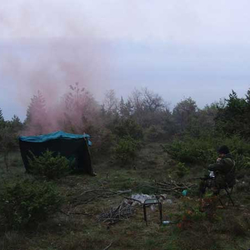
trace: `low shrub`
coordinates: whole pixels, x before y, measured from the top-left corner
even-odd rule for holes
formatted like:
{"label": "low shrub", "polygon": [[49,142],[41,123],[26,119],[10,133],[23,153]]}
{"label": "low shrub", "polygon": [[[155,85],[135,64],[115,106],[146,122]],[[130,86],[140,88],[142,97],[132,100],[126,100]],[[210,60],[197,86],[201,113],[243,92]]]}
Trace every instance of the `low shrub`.
{"label": "low shrub", "polygon": [[139,140],[143,139],[143,130],[142,128],[135,120],[131,119],[126,119],[119,121],[118,124],[117,124],[114,129],[114,134],[120,138],[125,138],[130,137],[134,139],[135,140]]}
{"label": "low shrub", "polygon": [[[111,150],[115,143],[116,136],[113,134],[111,130],[103,128],[99,130],[97,136],[93,137],[91,140],[93,143],[94,147],[92,148],[91,149],[92,160],[95,161],[101,160],[100,159],[100,157],[109,155]],[[101,161],[103,161],[102,158]]]}
{"label": "low shrub", "polygon": [[221,145],[227,145],[236,162],[237,171],[245,168],[250,168],[250,145],[245,141],[238,136],[232,136],[231,138],[217,137],[211,137],[207,136],[207,137],[196,138],[188,137],[183,138],[183,140],[174,140],[171,144],[163,145],[163,150],[169,153],[173,159],[177,160],[182,163],[199,164],[206,165],[215,162],[216,158],[218,157],[217,150]]}
{"label": "low shrub", "polygon": [[225,143],[223,144],[228,145],[228,146],[234,158],[236,163],[236,167],[237,171],[240,171],[244,169],[248,170],[249,169],[250,171],[250,144],[243,139],[242,139],[238,136],[233,136],[233,137],[225,139]]}
{"label": "low shrub", "polygon": [[200,139],[188,137],[183,140],[175,140],[170,144],[163,146],[164,151],[168,152],[172,157],[174,159],[180,161],[178,162],[187,163],[191,163],[206,164],[212,162],[216,159],[217,154],[216,151],[216,147],[214,146],[212,141],[208,139]]}
{"label": "low shrub", "polygon": [[26,226],[30,224],[35,223],[35,224],[44,220],[57,211],[61,204],[62,200],[54,185],[50,183],[45,182],[41,182],[28,179],[24,179],[17,182],[9,182],[2,184],[0,195],[0,214],[1,220],[7,228],[11,228],[16,229]]}
{"label": "low shrub", "polygon": [[[237,192],[243,192],[248,193],[250,190],[250,180],[249,173],[248,175],[244,175],[240,180],[237,181],[236,189],[237,187]],[[250,200],[250,197],[249,198]]]}
{"label": "low shrub", "polygon": [[243,218],[242,218],[238,216],[237,217],[232,214],[229,212],[228,214],[226,213],[222,215],[221,220],[217,224],[214,230],[215,232],[220,233],[225,233],[233,235],[235,237],[242,237],[246,236],[248,228],[247,229],[247,225],[244,225],[244,219],[243,221],[244,215]]}
{"label": "low shrub", "polygon": [[122,163],[122,164],[126,164],[134,160],[140,147],[140,142],[128,136],[127,137],[121,138],[118,142],[116,146],[114,148],[114,153],[115,159]]}
{"label": "low shrub", "polygon": [[250,157],[248,156],[247,156],[236,154],[235,158],[236,166],[237,171],[243,170],[243,169],[247,170],[248,168],[250,171]]}
{"label": "low shrub", "polygon": [[48,150],[41,155],[42,156],[37,156],[33,155],[29,160],[30,167],[31,171],[30,172],[35,175],[41,177],[43,177],[49,180],[59,179],[60,178],[64,176],[70,172],[70,166],[69,162],[67,158],[60,155],[61,154],[54,155],[54,153]]}
{"label": "low shrub", "polygon": [[166,139],[166,133],[162,128],[160,125],[153,125],[151,126],[145,130],[145,136],[146,140],[150,142],[154,142],[161,141]]}
{"label": "low shrub", "polygon": [[179,162],[177,166],[177,172],[176,172],[178,177],[180,178],[184,177],[184,176],[189,174],[190,171],[189,170],[185,165],[184,163]]}

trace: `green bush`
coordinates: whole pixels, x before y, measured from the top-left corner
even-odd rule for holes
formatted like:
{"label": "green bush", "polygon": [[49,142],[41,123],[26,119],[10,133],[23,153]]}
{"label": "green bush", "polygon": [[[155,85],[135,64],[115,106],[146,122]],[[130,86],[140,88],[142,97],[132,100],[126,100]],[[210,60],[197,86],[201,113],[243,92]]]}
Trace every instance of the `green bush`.
{"label": "green bush", "polygon": [[184,176],[189,174],[190,171],[189,170],[185,165],[184,163],[179,162],[177,166],[177,172],[176,172],[178,177],[180,178],[184,177]]}
{"label": "green bush", "polygon": [[188,137],[183,140],[176,140],[174,141],[170,144],[163,146],[164,151],[168,152],[172,157],[174,159],[178,160],[179,162],[186,163],[190,163],[207,164],[213,162],[216,158],[217,154],[216,151],[216,147],[214,146],[212,141],[208,139],[200,139]]}
{"label": "green bush", "polygon": [[29,179],[25,179],[17,182],[9,182],[2,184],[0,195],[0,214],[1,220],[7,228],[12,228],[17,229],[28,225],[33,223],[35,224],[44,220],[57,211],[61,204],[62,199],[59,194],[55,188],[51,183],[43,182],[33,181]]}
{"label": "green bush", "polygon": [[96,161],[100,159],[100,156],[105,156],[109,155],[111,150],[115,143],[116,136],[111,132],[111,130],[105,128],[101,128],[96,134],[99,134],[91,140],[95,146],[92,148],[91,149],[91,153],[93,161]]}
{"label": "green bush", "polygon": [[235,158],[236,166],[236,170],[241,171],[239,170],[248,169],[250,170],[250,157],[248,156],[241,155],[237,154]]}
{"label": "green bush", "polygon": [[185,163],[190,163],[203,164],[203,165],[212,163],[216,160],[217,156],[217,149],[222,145],[227,145],[229,148],[236,162],[236,166],[238,170],[244,168],[248,168],[250,165],[250,145],[245,141],[238,136],[226,137],[216,137],[209,136],[205,137],[198,138],[186,137],[182,140],[175,140],[170,144],[163,146],[164,151],[168,152],[172,158],[180,162]]}
{"label": "green bush", "polygon": [[115,134],[120,138],[130,137],[134,139],[135,140],[139,140],[143,139],[143,130],[142,128],[135,120],[131,119],[123,119],[118,122],[114,129],[114,134]]}
{"label": "green bush", "polygon": [[134,160],[136,156],[137,152],[140,147],[140,142],[128,136],[127,137],[121,138],[118,142],[116,146],[114,148],[114,153],[116,160],[120,161],[121,163],[126,164]]}
{"label": "green bush", "polygon": [[164,140],[166,137],[166,133],[162,128],[160,125],[151,125],[150,127],[145,130],[145,137],[148,141],[153,142]]}
{"label": "green bush", "polygon": [[44,177],[49,180],[59,179],[60,178],[64,176],[70,172],[70,168],[68,158],[64,157],[59,154],[55,156],[53,152],[47,150],[47,151],[42,154],[41,156],[37,156],[33,155],[32,158],[29,158],[30,170],[31,168],[31,173],[37,176]]}

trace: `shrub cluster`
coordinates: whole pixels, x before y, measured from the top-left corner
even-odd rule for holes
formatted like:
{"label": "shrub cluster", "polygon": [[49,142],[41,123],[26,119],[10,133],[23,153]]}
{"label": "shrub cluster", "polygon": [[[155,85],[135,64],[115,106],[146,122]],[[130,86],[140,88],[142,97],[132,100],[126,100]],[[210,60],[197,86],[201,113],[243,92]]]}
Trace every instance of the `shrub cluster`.
{"label": "shrub cluster", "polygon": [[194,138],[190,137],[186,137],[181,140],[175,140],[170,144],[163,146],[164,151],[168,152],[172,158],[179,161],[183,163],[200,164],[204,165],[207,164],[212,163],[216,160],[217,156],[217,149],[222,145],[227,145],[229,148],[236,162],[237,170],[250,167],[250,146],[248,143],[238,136],[226,137],[211,137]]}
{"label": "shrub cluster", "polygon": [[185,165],[184,163],[180,162],[179,162],[177,166],[177,171],[176,173],[179,178],[181,178],[188,174],[189,174],[189,170]]}
{"label": "shrub cluster", "polygon": [[44,177],[49,180],[59,179],[60,178],[64,176],[70,172],[70,168],[68,158],[64,157],[59,154],[55,155],[54,154],[53,152],[47,150],[47,151],[42,154],[41,156],[37,156],[33,155],[29,160],[29,162],[32,175],[33,174],[40,177]]}
{"label": "shrub cluster", "polygon": [[140,145],[139,141],[132,138],[128,136],[125,137],[120,139],[119,140],[117,144],[114,148],[114,151],[115,159],[124,164],[126,164],[134,160],[136,156],[137,152],[140,147]]}
{"label": "shrub cluster", "polygon": [[61,204],[62,200],[54,185],[50,183],[44,182],[33,181],[29,179],[24,179],[17,182],[8,182],[2,185],[0,195],[0,215],[2,223],[9,228],[17,229],[28,225],[34,223],[35,224],[44,220],[57,211]]}
{"label": "shrub cluster", "polygon": [[145,136],[147,141],[154,142],[161,141],[165,139],[166,139],[166,131],[164,131],[162,127],[159,125],[153,125],[151,126],[145,130]]}
{"label": "shrub cluster", "polygon": [[164,151],[168,152],[172,157],[174,159],[178,160],[179,162],[186,163],[192,163],[205,164],[214,161],[215,158],[216,160],[216,152],[215,148],[216,148],[210,140],[199,139],[190,137],[186,137],[185,139],[181,140],[175,140],[170,144],[163,146]]}
{"label": "shrub cluster", "polygon": [[126,137],[130,137],[134,139],[135,140],[139,140],[143,139],[143,130],[142,128],[135,120],[131,119],[121,119],[119,123],[115,126],[114,130],[114,134],[120,138]]}

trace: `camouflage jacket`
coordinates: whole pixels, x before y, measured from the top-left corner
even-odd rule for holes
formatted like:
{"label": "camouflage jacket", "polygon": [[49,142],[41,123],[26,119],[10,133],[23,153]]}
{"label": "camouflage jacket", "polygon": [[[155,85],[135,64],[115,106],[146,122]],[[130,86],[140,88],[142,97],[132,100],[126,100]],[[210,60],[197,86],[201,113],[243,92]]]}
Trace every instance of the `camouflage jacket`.
{"label": "camouflage jacket", "polygon": [[208,170],[213,171],[214,171],[215,175],[216,181],[219,184],[223,186],[226,185],[230,187],[234,185],[235,183],[235,162],[230,154],[225,155],[222,159],[218,161],[214,164],[209,165]]}

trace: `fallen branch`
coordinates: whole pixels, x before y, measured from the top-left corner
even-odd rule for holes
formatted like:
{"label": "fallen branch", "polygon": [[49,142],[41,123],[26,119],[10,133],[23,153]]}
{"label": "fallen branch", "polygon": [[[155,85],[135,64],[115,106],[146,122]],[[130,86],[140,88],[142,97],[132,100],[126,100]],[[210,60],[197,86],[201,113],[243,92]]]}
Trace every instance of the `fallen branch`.
{"label": "fallen branch", "polygon": [[107,250],[112,246],[113,242],[111,242],[108,246],[103,249],[103,250]]}
{"label": "fallen branch", "polygon": [[87,190],[76,196],[71,199],[70,204],[74,207],[81,205],[87,204],[91,202],[100,198],[108,198],[111,196],[117,195],[121,195],[132,192],[132,190],[126,190],[114,191],[103,189],[93,189],[91,190]]}
{"label": "fallen branch", "polygon": [[92,190],[87,190],[82,193],[79,195],[78,194],[79,197],[87,193],[92,192],[97,192],[98,190],[98,192],[104,189],[94,189]]}
{"label": "fallen branch", "polygon": [[131,193],[132,192],[131,188],[130,190],[120,190],[116,192],[116,193],[120,195],[121,194]]}
{"label": "fallen branch", "polygon": [[59,212],[67,216],[68,216],[70,215],[62,210],[59,210]]}
{"label": "fallen branch", "polygon": [[62,210],[59,210],[59,212],[69,217],[71,215],[84,215],[89,216],[93,216],[95,215],[83,212],[67,212],[67,213]]}
{"label": "fallen branch", "polygon": [[98,217],[98,221],[101,222],[107,222],[111,225],[112,224],[114,224],[121,220],[126,219],[133,215],[134,211],[133,207],[129,204],[125,202],[122,202],[120,205],[114,208],[112,208],[107,212],[105,212],[99,215]]}
{"label": "fallen branch", "polygon": [[197,185],[195,184],[190,184],[176,183],[175,181],[171,180],[168,182],[160,182],[155,184],[159,187],[157,188],[159,188],[164,191],[169,192],[179,192],[180,190],[189,189]]}
{"label": "fallen branch", "polygon": [[73,213],[69,213],[69,215],[82,215],[91,216],[95,216],[92,214],[81,212],[71,212]]}
{"label": "fallen branch", "polygon": [[132,198],[128,197],[124,197],[125,199],[134,201],[139,203],[141,204],[143,203],[139,200]]}

